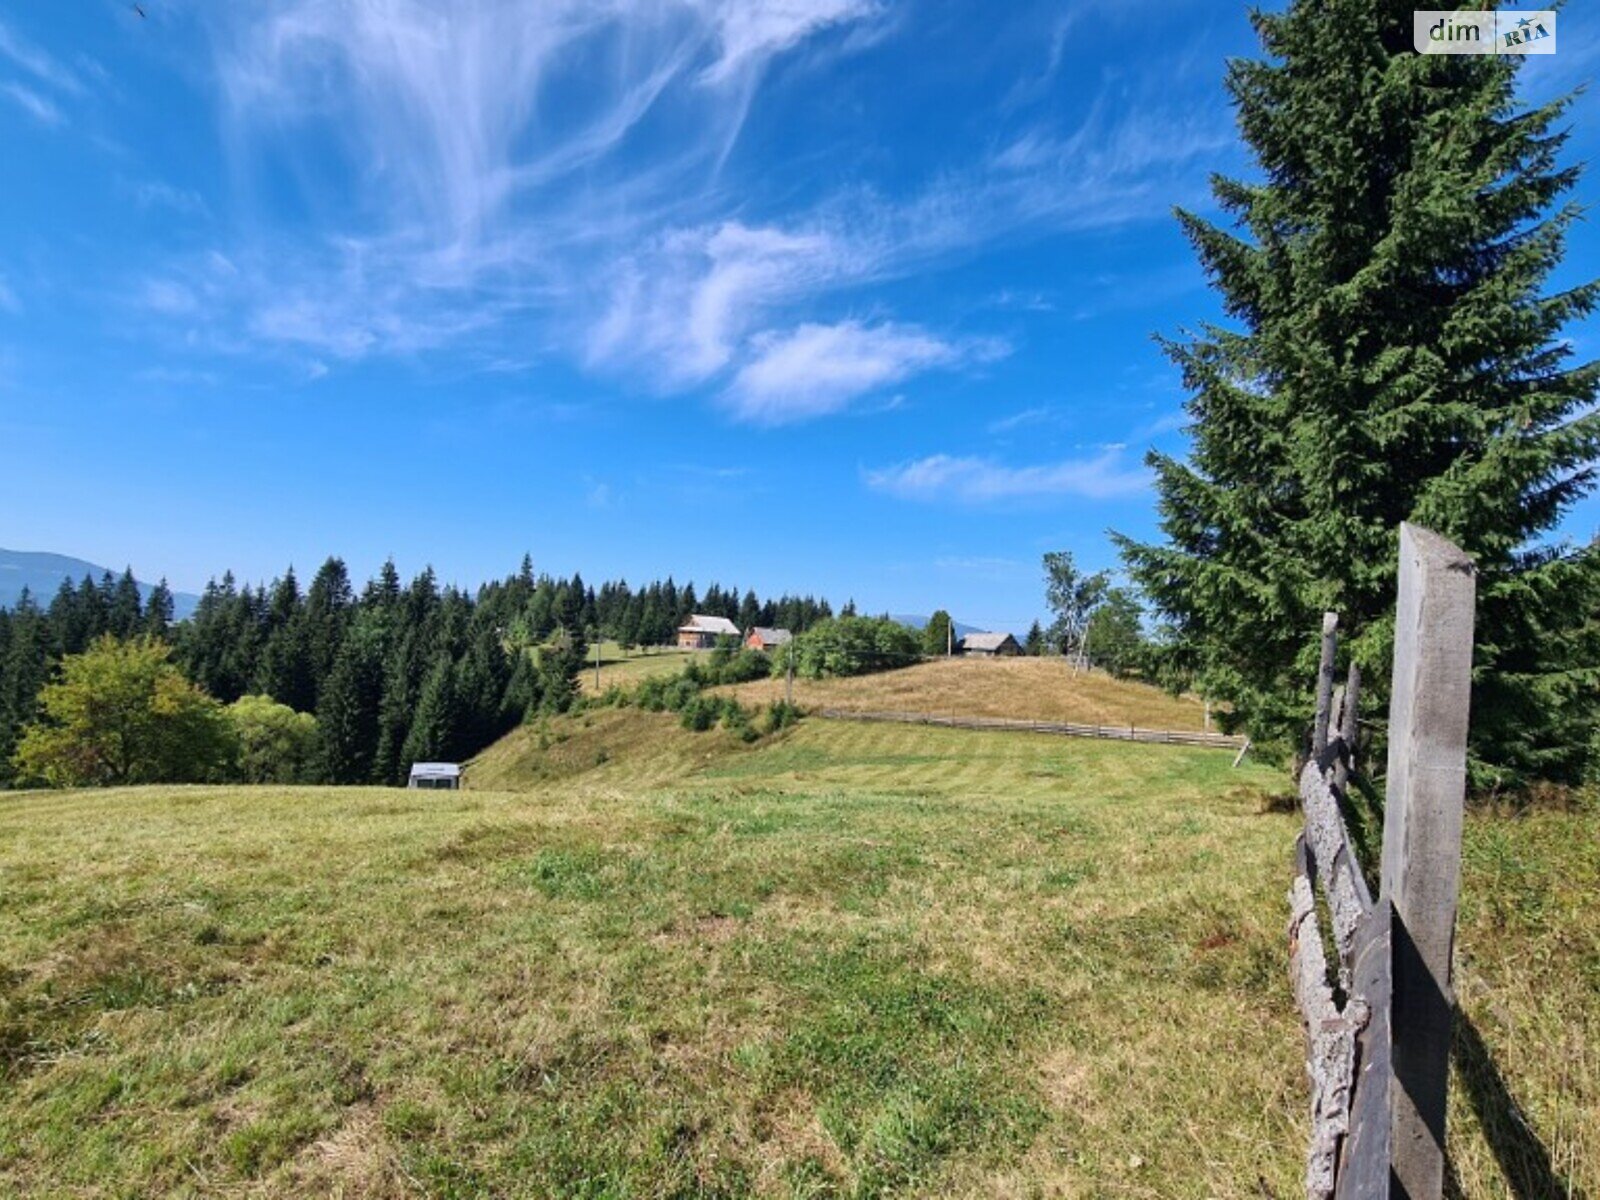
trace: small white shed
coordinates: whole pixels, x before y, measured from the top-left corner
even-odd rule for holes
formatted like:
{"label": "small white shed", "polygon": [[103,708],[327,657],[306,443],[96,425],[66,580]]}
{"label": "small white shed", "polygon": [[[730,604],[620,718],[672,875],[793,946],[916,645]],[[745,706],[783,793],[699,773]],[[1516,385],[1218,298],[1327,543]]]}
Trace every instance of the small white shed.
{"label": "small white shed", "polygon": [[416,789],[443,790],[460,790],[462,783],[462,770],[459,764],[449,763],[433,763],[421,762],[412,764],[407,788]]}

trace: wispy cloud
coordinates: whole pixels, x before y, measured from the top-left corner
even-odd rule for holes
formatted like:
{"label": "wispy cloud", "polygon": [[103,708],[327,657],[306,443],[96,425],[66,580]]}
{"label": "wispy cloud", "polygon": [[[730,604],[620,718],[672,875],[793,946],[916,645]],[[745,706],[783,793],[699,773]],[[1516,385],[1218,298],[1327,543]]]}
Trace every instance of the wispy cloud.
{"label": "wispy cloud", "polygon": [[941,454],[865,473],[868,486],[901,498],[926,501],[949,500],[972,504],[1057,497],[1107,500],[1140,494],[1148,489],[1150,482],[1147,470],[1129,465],[1120,450],[1108,450],[1094,457],[1071,459],[1040,465],[1010,466],[991,459]]}
{"label": "wispy cloud", "polygon": [[163,386],[187,388],[198,387],[214,387],[220,382],[219,378],[214,372],[161,366],[141,370],[135,375],[140,381]]}
{"label": "wispy cloud", "polygon": [[139,299],[143,307],[153,312],[168,315],[186,315],[195,312],[199,303],[193,291],[185,284],[167,279],[153,279],[146,281]]}
{"label": "wispy cloud", "polygon": [[594,510],[607,510],[619,506],[621,499],[615,488],[607,481],[595,479],[589,476],[583,476],[585,505]]}
{"label": "wispy cloud", "polygon": [[[478,0],[453,6],[448,15],[410,0],[359,0],[336,8],[304,0],[222,28],[216,48],[230,143],[245,177],[298,162],[308,128],[327,133],[346,173],[330,184],[330,209],[364,215],[363,225],[262,257],[267,274],[240,281],[246,330],[259,341],[308,345],[342,357],[413,351],[533,313],[550,325],[583,321],[587,329],[560,331],[601,363],[622,357],[675,364],[675,382],[692,383],[724,367],[743,325],[740,302],[781,291],[816,245],[812,235],[746,227],[735,221],[675,226],[670,214],[706,191],[705,176],[739,134],[746,101],[765,64],[823,31],[867,21],[880,12],[879,0],[557,0],[531,7]],[[671,123],[683,136],[643,141],[634,135],[671,94]],[[656,260],[676,263],[683,287],[654,286]],[[663,314],[688,301],[687,320],[668,322]]]}
{"label": "wispy cloud", "polygon": [[196,192],[153,180],[144,180],[123,185],[138,205],[144,209],[164,208],[180,215],[195,216],[206,216],[209,212],[208,206],[203,198]]}
{"label": "wispy cloud", "polygon": [[645,364],[665,372],[665,381],[677,384],[700,383],[729,365],[738,344],[774,307],[817,292],[858,271],[850,247],[821,230],[792,231],[727,222],[713,228],[673,231],[621,266],[611,286],[611,299],[587,340],[590,365]]}
{"label": "wispy cloud", "polygon": [[44,51],[28,42],[4,23],[0,23],[0,56],[18,66],[44,84],[65,93],[79,95],[85,91],[84,85],[75,73]]}
{"label": "wispy cloud", "polygon": [[[740,420],[772,422],[838,412],[873,390],[999,353],[1000,341],[930,332],[858,297],[862,290],[967,257],[985,246],[1054,232],[1103,228],[1166,213],[1177,180],[1231,136],[1225,125],[1157,97],[1143,104],[1108,95],[1074,125],[1032,114],[973,156],[886,195],[865,184],[821,191],[786,210],[765,208],[721,172],[769,66],[786,55],[803,68],[898,29],[899,10],[885,0],[553,0],[533,6],[464,0],[445,13],[418,0],[294,0],[279,7],[232,9],[212,27],[227,149],[243,187],[258,186],[268,212],[285,179],[303,192],[296,210],[337,214],[346,227],[278,228],[259,222],[216,244],[234,272],[194,256],[159,273],[200,301],[163,309],[210,345],[344,363],[461,347],[488,371],[565,356],[658,393],[704,388]],[[140,186],[139,203],[204,214],[197,195],[155,182]],[[1053,302],[1037,293],[1002,292],[996,305],[1039,312]],[[163,312],[160,294],[146,293],[147,309]],[[1060,46],[1045,71],[1060,69]]]}
{"label": "wispy cloud", "polygon": [[721,54],[701,75],[704,82],[719,83],[801,43],[817,31],[881,15],[882,7],[878,0],[722,0],[712,6]]}
{"label": "wispy cloud", "polygon": [[808,323],[782,333],[770,332],[754,338],[751,357],[737,372],[727,395],[733,411],[741,420],[765,424],[776,424],[838,412],[858,397],[930,369],[949,367],[973,358],[994,358],[1006,350],[996,343],[956,344],[915,327],[892,324],[866,325],[853,320],[831,325]]}
{"label": "wispy cloud", "polygon": [[970,577],[976,577],[994,580],[1006,580],[1032,574],[1036,569],[1036,564],[1006,557],[996,556],[969,555],[965,556],[942,556],[934,559],[933,565],[938,571]]}
{"label": "wispy cloud", "polygon": [[997,435],[1013,432],[1020,428],[1042,424],[1050,420],[1053,414],[1050,409],[1043,407],[1033,407],[990,422],[987,427],[989,433]]}
{"label": "wispy cloud", "polygon": [[15,82],[0,83],[0,91],[19,107],[41,124],[53,127],[63,125],[67,119],[61,110],[54,102],[30,88]]}
{"label": "wispy cloud", "polygon": [[[699,383],[737,362],[740,338],[768,328],[775,312],[836,293],[902,277],[1000,240],[1044,232],[1104,228],[1166,213],[1178,190],[1172,180],[1231,139],[1225,119],[1175,117],[1164,110],[1115,114],[1102,103],[1066,138],[1037,126],[974,167],[945,174],[919,192],[897,201],[866,190],[840,194],[819,203],[786,226],[753,226],[738,222],[673,230],[627,257],[611,274],[607,304],[586,337],[590,365],[616,365],[620,360],[649,368],[654,379],[672,384]],[[992,299],[996,306],[1047,312],[1053,304],[1041,294],[1003,291]]]}

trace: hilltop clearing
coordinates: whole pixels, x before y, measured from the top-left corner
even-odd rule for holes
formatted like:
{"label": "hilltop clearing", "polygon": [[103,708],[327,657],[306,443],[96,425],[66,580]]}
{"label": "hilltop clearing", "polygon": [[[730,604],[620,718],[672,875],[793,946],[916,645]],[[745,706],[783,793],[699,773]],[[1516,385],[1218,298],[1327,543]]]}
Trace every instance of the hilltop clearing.
{"label": "hilltop clearing", "polygon": [[[1177,697],[1147,684],[1115,679],[1101,671],[1074,672],[1063,658],[988,658],[934,659],[909,668],[851,678],[795,681],[795,702],[807,709],[833,708],[854,711],[892,711],[968,717],[990,717],[1177,730],[1203,730],[1205,706],[1192,696]],[[786,684],[782,679],[767,679],[726,689],[746,704],[765,704],[784,697]]]}

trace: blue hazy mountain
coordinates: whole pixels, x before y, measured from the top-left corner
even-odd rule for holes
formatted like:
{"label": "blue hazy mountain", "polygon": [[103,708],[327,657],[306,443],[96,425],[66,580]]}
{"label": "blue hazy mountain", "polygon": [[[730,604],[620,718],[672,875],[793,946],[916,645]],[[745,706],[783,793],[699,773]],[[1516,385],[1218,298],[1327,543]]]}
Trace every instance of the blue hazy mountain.
{"label": "blue hazy mountain", "polygon": [[[25,588],[41,607],[48,606],[65,578],[76,584],[87,575],[98,582],[107,570],[102,566],[72,557],[44,552],[29,552],[0,549],[0,608],[14,607]],[[184,593],[174,593],[174,618],[181,619],[192,613],[199,597]],[[140,580],[139,585],[142,597],[147,599],[154,586]],[[111,572],[120,577],[121,570]]]}
{"label": "blue hazy mountain", "polygon": [[[920,631],[925,628],[932,615],[891,614],[890,619],[907,627]],[[958,639],[970,633],[987,632],[983,628],[967,624],[952,618],[954,636]]]}

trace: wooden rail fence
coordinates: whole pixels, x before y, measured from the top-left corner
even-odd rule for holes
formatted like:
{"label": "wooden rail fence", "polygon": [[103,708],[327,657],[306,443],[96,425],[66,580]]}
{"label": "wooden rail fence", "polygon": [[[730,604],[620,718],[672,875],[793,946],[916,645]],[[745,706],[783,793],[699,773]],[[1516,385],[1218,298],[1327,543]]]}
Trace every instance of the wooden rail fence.
{"label": "wooden rail fence", "polygon": [[1308,1200],[1439,1200],[1443,1189],[1446,1096],[1453,1001],[1451,959],[1458,896],[1475,594],[1474,565],[1460,549],[1430,531],[1404,523],[1400,532],[1400,561],[1380,880],[1374,896],[1345,820],[1346,788],[1357,768],[1359,673],[1352,665],[1343,689],[1334,689],[1338,618],[1330,612],[1324,619],[1311,755],[1298,780],[1306,825],[1296,844],[1288,926],[1291,978],[1306,1027],[1313,1116],[1306,1180]]}
{"label": "wooden rail fence", "polygon": [[1134,727],[1034,721],[999,718],[948,716],[909,712],[862,711],[825,708],[818,715],[830,719],[876,722],[902,723],[972,729],[1029,732],[1147,743],[1195,746],[1230,750],[1242,753],[1248,744],[1248,739],[1215,733],[1142,729]]}

